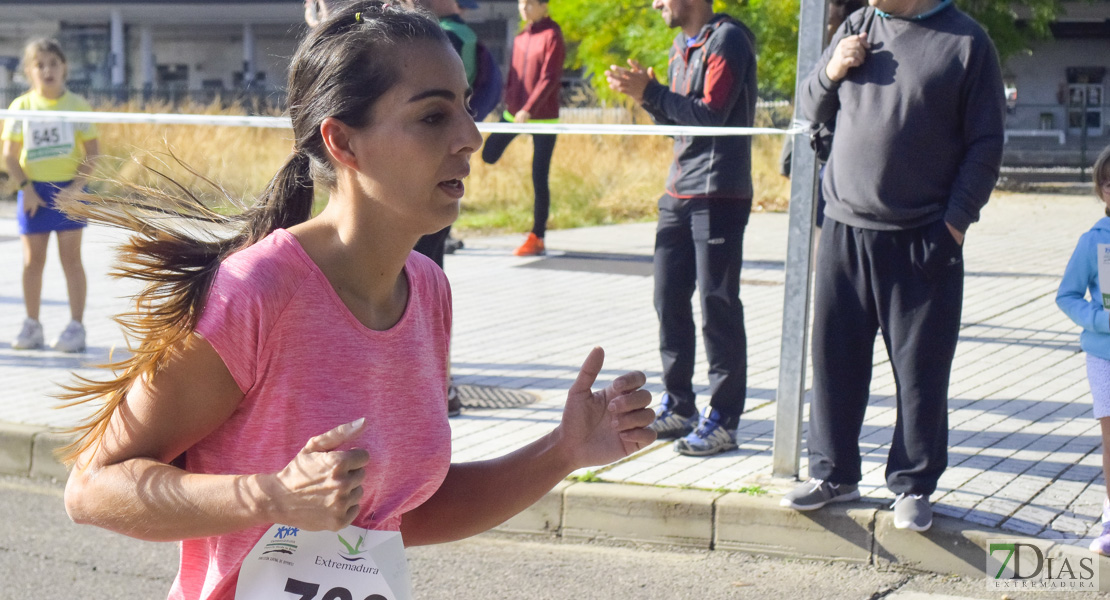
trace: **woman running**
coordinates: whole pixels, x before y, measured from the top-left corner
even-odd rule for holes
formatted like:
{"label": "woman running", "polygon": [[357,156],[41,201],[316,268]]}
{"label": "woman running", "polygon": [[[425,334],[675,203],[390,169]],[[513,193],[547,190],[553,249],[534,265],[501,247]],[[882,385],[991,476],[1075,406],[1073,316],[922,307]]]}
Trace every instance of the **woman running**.
{"label": "woman running", "polygon": [[[471,156],[482,140],[466,109],[466,81],[461,61],[432,17],[402,5],[369,1],[338,7],[303,39],[290,66],[288,102],[295,140],[293,153],[255,206],[238,218],[228,218],[194,205],[193,216],[241,228],[223,237],[187,236],[160,212],[170,201],[181,216],[184,202],[166,198],[66,205],[72,212],[139,231],[126,248],[123,270],[150,283],[126,322],[139,340],[133,357],[116,366],[117,379],[75,387],[75,400],[105,402],[68,454],[75,463],[64,496],[71,518],[146,540],[181,541],[181,564],[170,598],[407,598],[403,546],[453,541],[489,529],[529,506],[575,469],[620,459],[654,441],[643,373],[623,374],[601,392],[590,391],[604,359],[600,348],[591,351],[569,392],[561,423],[545,437],[499,459],[452,465],[444,385],[451,320],[449,285],[441,269],[411,249],[420,236],[443,228],[457,217]],[[331,193],[324,211],[311,218],[313,189],[318,183]]]}

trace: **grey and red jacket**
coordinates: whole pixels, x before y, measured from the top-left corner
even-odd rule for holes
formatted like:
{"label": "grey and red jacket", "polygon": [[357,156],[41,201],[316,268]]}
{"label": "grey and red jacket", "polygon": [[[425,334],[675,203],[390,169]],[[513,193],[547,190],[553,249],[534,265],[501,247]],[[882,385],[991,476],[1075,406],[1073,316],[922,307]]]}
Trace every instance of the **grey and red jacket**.
{"label": "grey and red jacket", "polygon": [[[715,14],[689,44],[686,34],[678,33],[670,51],[668,72],[669,88],[657,82],[650,82],[644,93],[642,105],[658,124],[671,125],[749,127],[753,124],[757,94],[755,39],[751,31],[742,23],[725,14]],[[754,196],[751,175],[751,139],[747,136],[675,136],[674,157],[666,183],[666,192],[677,198],[698,198],[702,197],[750,199]]]}
{"label": "grey and red jacket", "polygon": [[514,40],[511,63],[506,83],[505,98],[507,110],[514,115],[521,110],[527,110],[533,119],[554,119],[559,117],[559,95],[565,57],[565,46],[560,26],[548,17],[527,26]]}

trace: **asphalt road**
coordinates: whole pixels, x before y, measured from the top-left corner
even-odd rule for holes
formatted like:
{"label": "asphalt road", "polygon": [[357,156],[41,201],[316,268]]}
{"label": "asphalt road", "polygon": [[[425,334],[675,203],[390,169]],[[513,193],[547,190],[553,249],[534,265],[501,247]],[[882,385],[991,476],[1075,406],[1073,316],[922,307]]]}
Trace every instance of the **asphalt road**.
{"label": "asphalt road", "polygon": [[[1003,595],[988,591],[984,580],[954,578],[877,569],[872,566],[770,558],[723,551],[709,552],[671,548],[623,546],[488,534],[461,542],[408,550],[417,599],[640,600],[796,599],[935,600],[952,596],[1001,600]],[[69,521],[62,506],[61,485],[0,476],[0,600],[32,598],[68,598],[130,600],[165,598],[177,567],[177,545],[142,542],[91,527],[76,526]],[[1046,597],[1011,593],[1008,598]],[[1063,593],[1068,600],[1082,597],[1077,593]]]}

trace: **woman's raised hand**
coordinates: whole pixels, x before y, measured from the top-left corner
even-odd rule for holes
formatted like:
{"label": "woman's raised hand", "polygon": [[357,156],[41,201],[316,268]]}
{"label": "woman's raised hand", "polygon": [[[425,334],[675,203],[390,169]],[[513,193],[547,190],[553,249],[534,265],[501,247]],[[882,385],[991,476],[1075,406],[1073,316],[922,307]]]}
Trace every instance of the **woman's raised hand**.
{"label": "woman's raised hand", "polygon": [[605,464],[620,459],[653,443],[656,438],[655,432],[647,428],[654,419],[654,412],[646,407],[651,403],[651,393],[640,388],[646,383],[646,376],[637,370],[618,377],[604,389],[596,392],[591,389],[604,364],[604,351],[599,347],[595,347],[588,356],[570,390],[559,428],[565,451],[570,453],[575,468]]}
{"label": "woman's raised hand", "polygon": [[369,453],[362,449],[336,450],[342,445],[356,438],[365,429],[365,418],[339,426],[323,434],[311,438],[293,460],[279,473],[263,477],[263,491],[269,495],[268,512],[273,522],[309,530],[339,530],[350,524],[358,514],[359,502],[363,495],[362,484],[366,476],[365,468],[369,461]]}

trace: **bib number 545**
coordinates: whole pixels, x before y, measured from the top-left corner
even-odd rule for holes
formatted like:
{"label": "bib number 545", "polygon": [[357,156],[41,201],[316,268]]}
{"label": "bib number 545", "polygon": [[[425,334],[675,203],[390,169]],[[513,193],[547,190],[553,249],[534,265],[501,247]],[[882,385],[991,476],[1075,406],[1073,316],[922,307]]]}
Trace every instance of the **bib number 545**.
{"label": "bib number 545", "polygon": [[48,129],[38,130],[33,131],[33,142],[35,146],[41,146],[51,144],[57,144],[61,142],[61,135],[58,127],[53,127]]}

